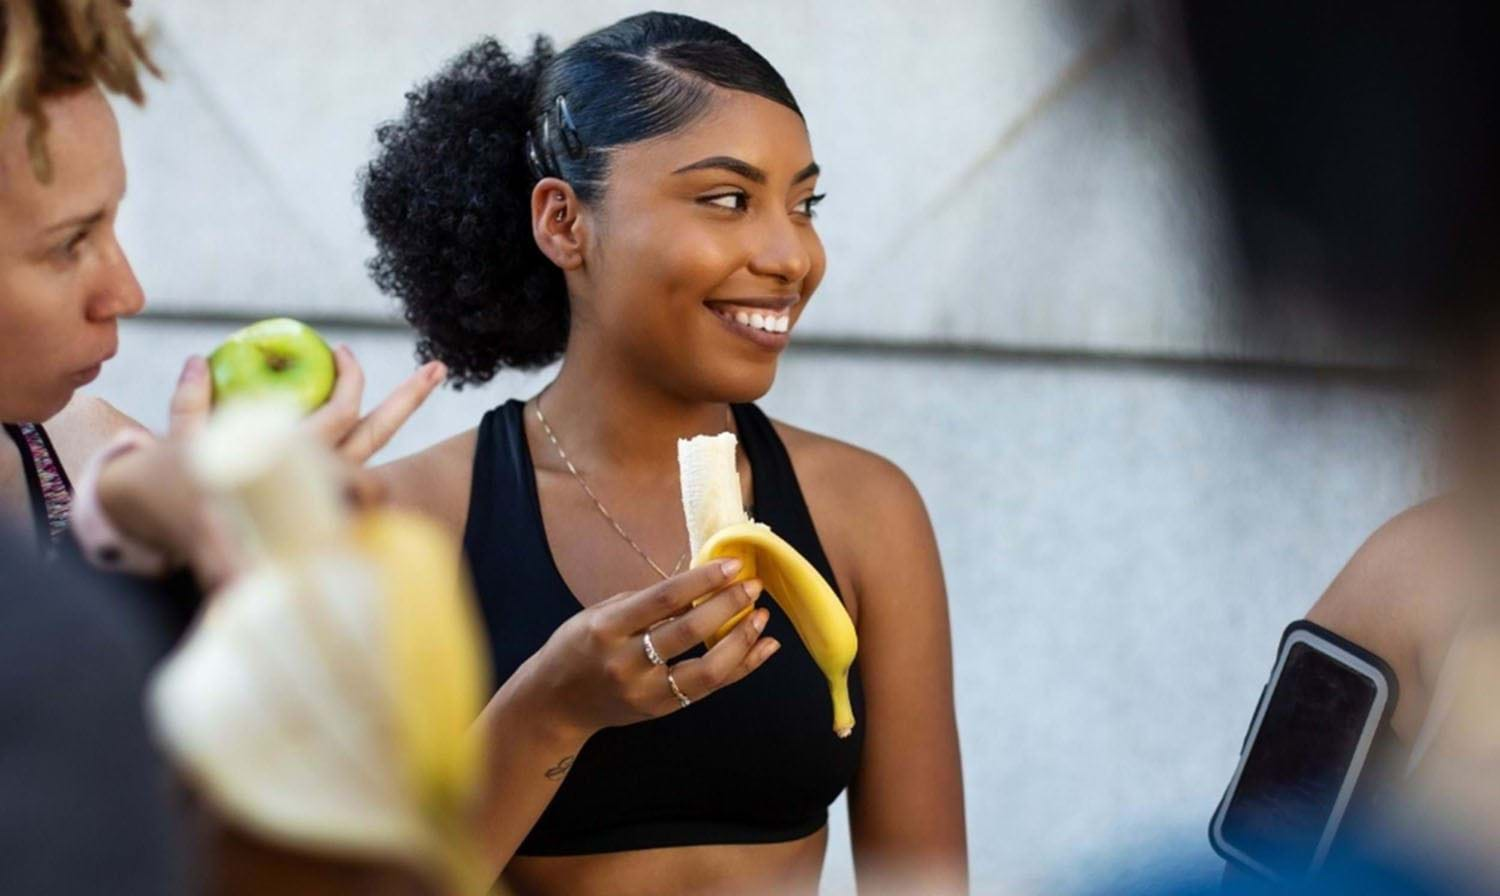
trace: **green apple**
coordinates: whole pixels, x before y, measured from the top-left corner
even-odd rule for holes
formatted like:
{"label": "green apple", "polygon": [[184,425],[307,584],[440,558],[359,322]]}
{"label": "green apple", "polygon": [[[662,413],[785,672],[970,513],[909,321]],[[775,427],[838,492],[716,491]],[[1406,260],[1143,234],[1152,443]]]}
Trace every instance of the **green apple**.
{"label": "green apple", "polygon": [[336,377],[336,366],[332,351],[317,331],[303,323],[289,318],[274,318],[255,323],[233,334],[211,353],[208,359],[213,387],[213,400],[216,405],[226,400],[277,393],[291,398],[307,413],[324,404],[332,392]]}

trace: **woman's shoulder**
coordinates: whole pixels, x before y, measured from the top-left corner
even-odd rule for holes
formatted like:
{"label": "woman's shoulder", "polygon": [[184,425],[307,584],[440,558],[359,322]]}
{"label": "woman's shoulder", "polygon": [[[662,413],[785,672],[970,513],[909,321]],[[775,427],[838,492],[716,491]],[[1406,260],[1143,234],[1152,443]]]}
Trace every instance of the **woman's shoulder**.
{"label": "woman's shoulder", "polygon": [[928,513],[914,482],[896,463],[874,452],[828,436],[772,421],[790,456],[809,510],[845,595],[865,593],[864,583],[890,578],[887,563],[906,568],[925,568],[936,564],[937,547]]}
{"label": "woman's shoulder", "polygon": [[65,408],[43,424],[49,438],[65,469],[79,472],[86,462],[117,434],[126,429],[146,429],[142,425],[103,399],[76,393]]}
{"label": "woman's shoulder", "polygon": [[1453,496],[1442,496],[1411,507],[1385,522],[1363,542],[1314,607],[1314,613],[1334,621],[1358,621],[1370,617],[1367,626],[1381,621],[1404,625],[1413,616],[1448,610],[1464,589],[1464,581],[1474,572],[1471,542],[1458,502]]}
{"label": "woman's shoulder", "polygon": [[1418,722],[1428,686],[1436,679],[1449,640],[1460,623],[1480,572],[1470,527],[1466,526],[1459,501],[1452,496],[1442,496],[1409,508],[1383,524],[1364,541],[1307,615],[1309,619],[1371,650],[1394,666],[1405,692],[1415,697],[1404,714],[1398,706],[1398,726],[1405,729]]}
{"label": "woman's shoulder", "polygon": [[467,518],[473,461],[477,443],[478,428],[471,428],[414,453],[374,468],[373,473],[391,503],[420,511],[436,518],[457,533],[461,533]]}
{"label": "woman's shoulder", "polygon": [[772,422],[786,447],[805,492],[810,485],[816,490],[826,490],[837,495],[841,502],[868,510],[885,509],[895,511],[914,502],[920,506],[920,495],[911,479],[896,463],[877,453],[837,439],[802,429],[780,421]]}

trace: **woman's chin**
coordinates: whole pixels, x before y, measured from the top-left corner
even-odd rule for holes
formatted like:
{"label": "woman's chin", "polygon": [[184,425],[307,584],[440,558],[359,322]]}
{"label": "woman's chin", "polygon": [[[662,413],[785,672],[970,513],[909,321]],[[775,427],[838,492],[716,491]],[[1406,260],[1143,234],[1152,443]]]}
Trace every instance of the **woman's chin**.
{"label": "woman's chin", "polygon": [[36,422],[45,422],[61,412],[72,399],[75,390],[71,385],[46,389],[46,394],[32,394],[0,395],[0,421],[11,423]]}
{"label": "woman's chin", "polygon": [[714,380],[710,389],[711,401],[738,404],[755,402],[764,397],[771,389],[774,383],[777,367],[775,361],[762,365],[737,365],[735,369],[722,371]]}

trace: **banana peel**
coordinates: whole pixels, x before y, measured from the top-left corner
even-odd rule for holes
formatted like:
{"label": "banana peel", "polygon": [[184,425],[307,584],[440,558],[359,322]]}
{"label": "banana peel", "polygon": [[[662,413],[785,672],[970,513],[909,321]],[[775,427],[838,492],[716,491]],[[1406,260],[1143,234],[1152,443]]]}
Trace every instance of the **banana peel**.
{"label": "banana peel", "polygon": [[[679,460],[684,504],[694,567],[733,557],[744,564],[735,581],[759,578],[779,607],[786,613],[798,635],[827,680],[833,709],[833,728],[838,737],[848,737],[855,724],[846,678],[858,651],[857,632],[840,598],[815,566],[767,526],[753,521],[745,514],[736,463],[737,442],[731,432],[679,441]],[[748,607],[726,623],[705,642],[711,648],[752,611]]]}
{"label": "banana peel", "polygon": [[[847,683],[848,672],[857,652],[857,633],[840,599],[816,568],[780,536],[763,524],[748,521],[720,530],[709,539],[695,561],[695,565],[732,557],[740,559],[751,576],[758,577],[781,609],[787,614],[800,637],[827,679],[833,707],[833,729],[840,738],[849,736],[855,724]],[[716,633],[715,640],[724,638],[744,612]]]}

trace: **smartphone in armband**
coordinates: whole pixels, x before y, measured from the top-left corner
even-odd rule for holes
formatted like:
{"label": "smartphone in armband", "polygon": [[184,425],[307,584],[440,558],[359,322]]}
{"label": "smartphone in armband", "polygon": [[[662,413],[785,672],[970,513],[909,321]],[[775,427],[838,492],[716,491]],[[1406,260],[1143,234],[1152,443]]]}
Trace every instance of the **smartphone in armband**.
{"label": "smartphone in armband", "polygon": [[1335,847],[1342,825],[1377,794],[1385,779],[1385,760],[1395,747],[1388,723],[1398,697],[1396,676],[1379,656],[1308,621],[1296,621],[1285,630],[1271,675],[1256,708],[1237,767],[1210,824],[1210,840],[1215,851],[1226,860],[1273,881],[1295,881],[1318,871]]}

